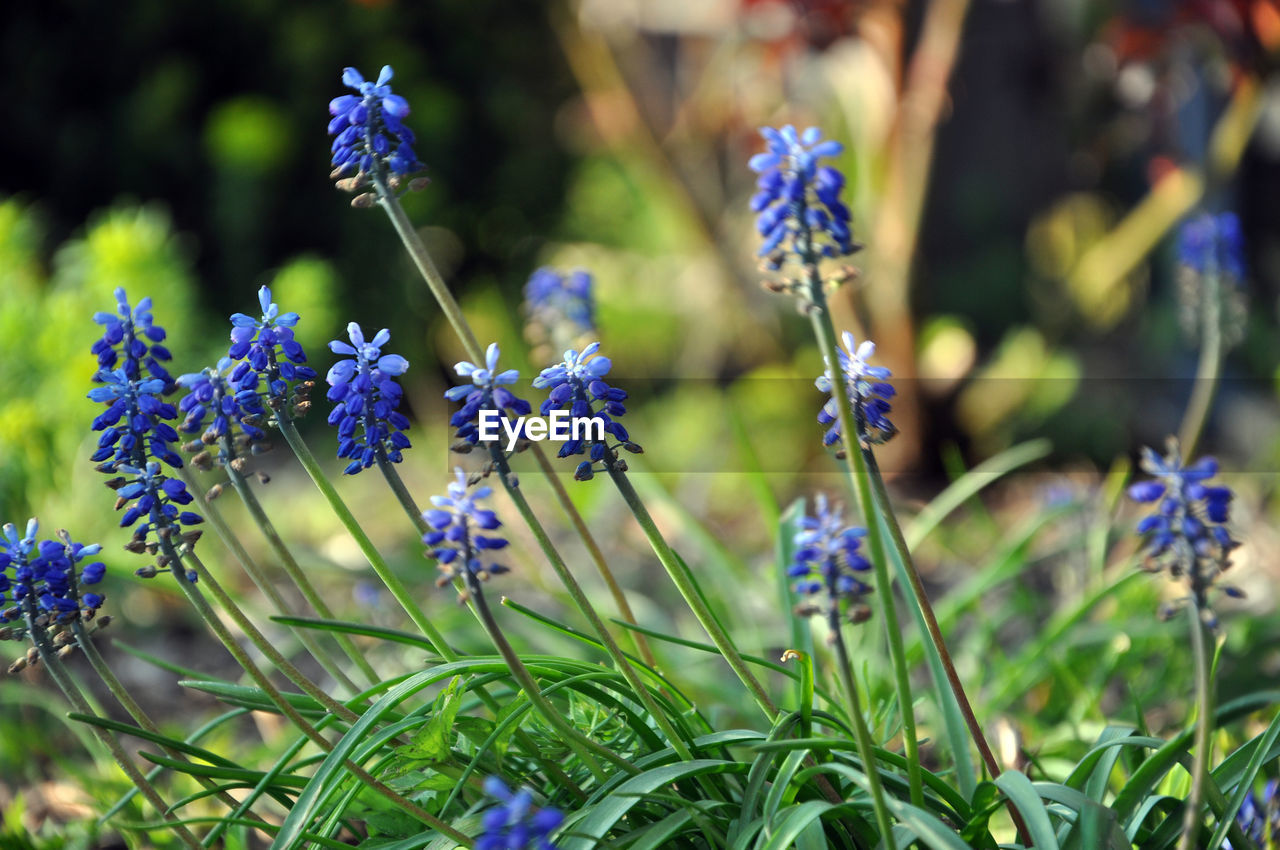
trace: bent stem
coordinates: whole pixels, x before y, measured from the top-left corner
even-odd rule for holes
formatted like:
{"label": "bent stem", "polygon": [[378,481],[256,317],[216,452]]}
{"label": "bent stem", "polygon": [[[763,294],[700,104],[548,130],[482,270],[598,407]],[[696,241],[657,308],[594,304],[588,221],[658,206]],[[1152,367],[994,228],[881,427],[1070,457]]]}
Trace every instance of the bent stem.
{"label": "bent stem", "polygon": [[[201,850],[202,846],[198,840],[171,810],[152,783],[147,779],[128,755],[113,732],[92,724],[92,732],[107,749],[121,769],[186,846],[192,850]],[[43,628],[37,626],[31,612],[35,602],[32,597],[27,597],[32,603],[23,607],[23,614],[28,633],[49,675],[77,712],[89,716],[97,716],[58,657]]]}
{"label": "bent stem", "polygon": [[751,671],[728,635],[702,598],[688,569],[677,557],[662,535],[625,472],[619,468],[611,454],[606,453],[605,462],[609,475],[640,526],[658,559],[718,650],[750,693],[758,706],[771,723],[778,717],[778,709],[761,684]]}
{"label": "bent stem", "polygon": [[[326,619],[335,619],[332,611],[306,575],[270,520],[248,482],[239,471],[228,465],[227,472],[229,479],[246,508],[279,559],[282,567],[317,615]],[[336,633],[334,637],[342,651],[359,669],[371,685],[380,682],[380,677],[346,634]]]}
{"label": "bent stem", "polygon": [[1195,733],[1195,753],[1192,769],[1192,783],[1185,810],[1182,835],[1178,846],[1180,850],[1190,850],[1197,846],[1197,837],[1200,826],[1200,811],[1212,748],[1213,705],[1214,701],[1212,672],[1209,659],[1201,608],[1193,593],[1193,598],[1187,607],[1190,622],[1192,651],[1195,669],[1197,700],[1197,721]]}
{"label": "bent stem", "polygon": [[[332,752],[333,744],[316,730],[280,692],[265,673],[240,646],[200,591],[187,579],[182,557],[190,557],[190,552],[181,557],[169,537],[170,528],[159,529],[162,550],[173,566],[172,572],[184,593],[210,629],[236,661],[262,690],[267,697],[297,729],[326,753]],[[393,790],[351,760],[344,760],[344,767],[360,782],[416,819],[467,847],[473,846],[473,840]]]}
{"label": "bent stem", "polygon": [[856,444],[860,444],[863,427],[853,410],[846,381],[841,373],[834,328],[829,315],[822,283],[815,260],[806,263],[812,304],[809,314],[820,351],[832,375],[832,392],[837,404],[837,414],[845,445],[855,447],[849,451],[848,479],[865,522],[867,543],[893,668],[896,694],[899,704],[911,802],[917,806],[923,805],[923,786],[908,666],[881,532],[875,513],[866,461]]}
{"label": "bent stem", "polygon": [[[278,613],[286,615],[292,613],[282,596],[257,563],[249,554],[213,504],[205,498],[193,476],[185,466],[181,472],[203,515],[258,588],[270,601]],[[293,633],[312,656],[334,679],[341,686],[351,694],[357,694],[361,691],[328,653],[323,650],[315,636],[308,629],[294,628]]]}
{"label": "bent stem", "polygon": [[861,702],[852,672],[852,667],[843,635],[843,628],[836,603],[833,598],[827,614],[831,637],[837,658],[837,664],[846,699],[849,704],[849,713],[854,726],[856,743],[864,766],[864,772],[870,785],[873,808],[883,841],[888,850],[897,850],[893,834],[893,825],[884,796],[874,752],[871,734],[862,711]]}
{"label": "bent stem", "polygon": [[1207,420],[1220,379],[1223,349],[1221,321],[1221,284],[1219,272],[1211,270],[1202,276],[1202,285],[1206,288],[1203,301],[1200,355],[1191,395],[1178,433],[1184,461],[1193,457]]}
{"label": "bent stem", "polygon": [[[76,619],[71,626],[77,647],[83,652],[95,672],[114,697],[141,729],[158,736],[162,735],[161,730],[132,696],[108,665],[81,621]],[[234,813],[241,803],[224,790],[208,777],[197,773],[190,773],[191,777],[204,788],[213,792]],[[186,754],[157,739],[159,744],[166,754],[178,761],[189,763]],[[247,812],[245,817],[260,824],[266,823],[254,812]],[[260,830],[269,836],[274,835],[269,829],[259,826]]]}

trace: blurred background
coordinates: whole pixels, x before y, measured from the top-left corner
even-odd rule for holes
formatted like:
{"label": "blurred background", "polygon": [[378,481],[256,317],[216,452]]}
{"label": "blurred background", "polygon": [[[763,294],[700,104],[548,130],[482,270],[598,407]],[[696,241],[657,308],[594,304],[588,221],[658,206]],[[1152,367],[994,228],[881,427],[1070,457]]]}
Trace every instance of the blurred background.
{"label": "blurred background", "polygon": [[[0,16],[0,88],[9,113],[0,153],[0,518],[19,523],[31,514],[117,552],[122,539],[88,458],[94,310],[111,309],[113,287],[152,297],[182,373],[213,362],[225,350],[228,314],[255,311],[257,287],[270,284],[281,307],[303,314],[299,336],[322,375],[348,320],[392,330],[392,350],[410,359],[406,394],[419,429],[404,472],[421,499],[445,483],[448,409],[439,397],[462,353],[379,212],[352,210],[327,178],[326,101],[342,92],[341,68],[393,65],[432,184],[405,203],[478,330],[528,375],[547,364],[526,353],[520,304],[527,276],[542,264],[594,273],[601,332],[620,386],[633,379],[640,399],[629,426],[646,449],[639,480],[675,539],[740,579],[772,569],[770,510],[818,487],[839,487],[820,445],[818,363],[807,323],[784,298],[763,291],[748,200],[759,125],[817,125],[841,142],[856,238],[866,246],[833,306],[838,325],[875,340],[901,391],[894,420],[902,432],[880,455],[909,514],[968,468],[1034,436],[1050,440],[1037,468],[997,486],[922,547],[921,564],[941,593],[979,575],[1005,577],[952,606],[972,670],[1015,648],[1067,597],[1079,598],[1130,550],[1117,542],[1134,514],[1095,494],[1110,469],[1116,482],[1138,449],[1177,429],[1198,353],[1182,329],[1176,228],[1197,212],[1236,211],[1244,228],[1247,274],[1239,290],[1238,338],[1204,442],[1234,477],[1258,590],[1245,606],[1255,616],[1232,634],[1269,676],[1280,668],[1272,590],[1277,538],[1267,527],[1280,451],[1277,311],[1280,283],[1280,6],[1273,0],[909,0],[587,0],[547,3],[354,1],[176,3],[11,3]],[[1079,678],[1004,681],[985,695],[1017,725],[1095,720],[1140,692],[1180,681],[1139,650],[1170,639],[1154,622],[1096,628],[1082,639]],[[324,513],[289,456],[263,461],[276,479],[264,496],[337,596],[395,624],[364,579],[359,554]],[[70,735],[51,725],[38,758],[12,732],[53,711],[50,700],[10,680],[0,697],[0,795],[10,836],[39,828],[39,789]],[[133,580],[128,556],[113,554],[111,587],[128,637],[179,656],[197,633],[166,589]],[[600,482],[574,490],[634,588],[657,567]],[[403,570],[423,572],[416,542],[371,474],[340,483]],[[746,603],[760,648],[782,642],[786,612],[768,597]],[[531,594],[555,595],[529,545],[515,548]],[[965,618],[994,597],[1008,602],[1007,616],[985,626]],[[308,433],[318,454],[331,455],[333,436],[316,415]],[[1125,583],[1144,616],[1161,587]],[[172,693],[172,676],[138,665],[134,675]],[[1016,542],[1020,574],[990,572]],[[644,616],[667,617],[661,598],[640,597]],[[1095,700],[1123,674],[1132,690]],[[1006,529],[1040,516],[1024,541]],[[1083,551],[1082,533],[1101,524],[1102,538]],[[1096,647],[1108,647],[1115,665],[1096,668]],[[1066,527],[1042,518],[1068,508]]]}

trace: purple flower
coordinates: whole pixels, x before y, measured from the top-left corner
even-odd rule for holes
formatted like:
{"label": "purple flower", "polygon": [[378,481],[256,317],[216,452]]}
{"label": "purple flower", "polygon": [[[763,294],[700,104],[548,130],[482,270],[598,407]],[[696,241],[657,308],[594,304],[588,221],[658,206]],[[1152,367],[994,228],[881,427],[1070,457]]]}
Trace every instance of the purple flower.
{"label": "purple flower", "polygon": [[[575,472],[576,480],[587,480],[593,477],[596,469],[606,469],[606,460],[616,458],[616,449],[621,447],[636,454],[642,451],[639,445],[632,442],[626,429],[617,419],[627,413],[623,401],[628,397],[625,391],[610,386],[603,380],[613,366],[610,359],[598,354],[600,342],[592,342],[580,352],[572,349],[565,352],[563,361],[543,370],[533,382],[533,387],[549,389],[549,395],[540,408],[543,417],[555,410],[566,409],[577,423],[596,422],[599,426],[586,429],[589,436],[572,437],[564,442],[557,455],[562,458],[586,453],[590,459],[580,462]],[[618,442],[611,447],[606,441],[610,435]]]}
{"label": "purple flower", "polygon": [[409,427],[409,421],[398,409],[403,393],[395,378],[404,374],[410,364],[400,355],[382,354],[381,349],[390,339],[389,330],[383,329],[367,342],[359,325],[353,322],[348,325],[349,344],[340,340],[330,341],[331,352],[352,357],[337,361],[328,371],[326,379],[330,386],[326,397],[336,404],[328,417],[329,424],[337,426],[339,441],[337,457],[352,459],[343,472],[355,474],[373,465],[380,456],[393,463],[401,462],[403,450],[412,446],[403,431]]}
{"label": "purple flower", "polygon": [[401,122],[410,112],[407,100],[393,93],[389,84],[394,74],[390,66],[383,66],[376,82],[369,82],[353,67],[344,68],[342,82],[359,94],[339,96],[330,101],[329,110],[332,117],[328,126],[328,133],[334,136],[332,164],[337,175],[354,173],[377,173],[385,170],[395,175],[404,175],[420,170],[421,166],[412,149],[415,139],[414,134]]}
{"label": "purple flower", "polygon": [[589,273],[580,269],[564,274],[550,267],[541,267],[530,276],[525,288],[526,305],[530,317],[548,329],[569,325],[575,334],[592,332],[596,330],[592,279]]}
{"label": "purple flower", "polygon": [[506,428],[512,428],[520,437],[520,429],[513,423],[517,418],[528,415],[531,411],[530,403],[517,397],[509,388],[519,380],[519,373],[513,369],[498,371],[500,351],[496,342],[487,347],[484,365],[463,361],[455,365],[455,372],[468,382],[451,388],[445,392],[445,398],[451,401],[462,401],[462,407],[451,416],[450,425],[456,429],[456,436],[473,445],[480,443],[479,418],[484,411],[493,411],[499,426],[499,446]]}
{"label": "purple flower", "polygon": [[38,523],[34,518],[28,521],[24,533],[20,535],[13,524],[4,524],[0,541],[0,622],[22,621],[24,612],[33,616],[48,615],[54,624],[62,624],[81,617],[92,617],[105,601],[100,593],[82,591],[83,586],[97,585],[105,575],[105,564],[92,559],[101,552],[101,545],[75,543],[65,531],[58,532],[59,540],[37,541]]}
{"label": "purple flower", "polygon": [[514,793],[499,777],[491,776],[484,781],[485,792],[498,801],[498,805],[486,812],[482,822],[484,831],[475,843],[475,850],[555,850],[556,846],[549,837],[563,822],[563,816],[558,810],[548,807],[535,809],[531,792],[524,788]]}
{"label": "purple flower", "polygon": [[434,496],[430,499],[434,507],[424,512],[423,517],[432,530],[423,536],[429,556],[436,560],[443,574],[449,577],[462,573],[468,582],[507,572],[508,568],[495,562],[490,554],[507,546],[509,542],[501,536],[481,533],[496,531],[502,524],[492,510],[481,507],[478,503],[492,494],[492,488],[483,485],[469,491],[466,473],[461,469],[455,469],[456,480],[448,485],[447,496]]}
{"label": "purple flower", "polygon": [[[228,355],[232,360],[244,360],[233,367],[229,379],[242,405],[250,403],[250,397],[264,395],[273,405],[288,401],[290,383],[313,381],[317,373],[306,365],[307,359],[302,346],[295,340],[293,330],[300,318],[297,313],[280,313],[269,288],[263,285],[258,292],[262,313],[259,319],[238,312],[231,316],[232,329],[230,334],[231,344]],[[264,394],[260,389],[261,383],[267,387]]]}
{"label": "purple flower", "polygon": [[258,395],[254,392],[239,396],[229,377],[236,367],[229,357],[223,357],[216,365],[195,373],[185,374],[178,378],[177,384],[187,389],[187,395],[178,403],[178,409],[186,415],[180,429],[187,433],[202,433],[202,441],[207,445],[218,444],[218,462],[224,465],[234,460],[246,446],[252,452],[266,440],[267,434],[260,425],[268,418]]}
{"label": "purple flower", "polygon": [[152,302],[148,296],[141,299],[135,307],[131,308],[124,288],[117,288],[113,291],[118,304],[115,313],[101,312],[94,313],[93,320],[104,327],[103,336],[92,346],[91,351],[98,359],[100,373],[122,369],[129,380],[137,380],[147,376],[162,380],[166,394],[172,387],[172,377],[160,363],[171,361],[171,354],[166,346],[160,344],[167,338],[164,328],[154,323],[151,311]]}
{"label": "purple flower", "polygon": [[812,126],[799,135],[792,125],[779,128],[763,127],[760,132],[767,144],[767,150],[750,158],[749,167],[759,174],[756,193],[750,201],[751,210],[757,214],[756,229],[764,240],[757,254],[768,259],[771,268],[779,268],[786,252],[793,252],[802,263],[815,262],[819,256],[838,257],[854,253],[857,249],[852,240],[849,210],[839,198],[845,177],[836,169],[818,163],[824,158],[838,155],[844,149],[839,142],[823,139],[820,129]]}
{"label": "purple flower", "polygon": [[[842,340],[845,350],[837,350],[839,365],[860,433],[860,441],[868,443],[882,443],[896,435],[896,427],[886,418],[891,408],[890,400],[895,394],[895,389],[887,381],[891,376],[890,370],[884,367],[871,365],[867,362],[875,353],[875,344],[867,339],[858,345],[850,332],[842,332]],[[833,395],[824,405],[817,417],[819,423],[830,426],[824,436],[824,444],[829,446],[841,442],[842,437],[838,416],[837,402]],[[832,394],[835,388],[829,362],[825,373],[815,380],[815,386],[822,392]]]}
{"label": "purple flower", "polygon": [[798,593],[810,596],[825,592],[832,607],[842,600],[857,602],[872,589],[859,577],[870,569],[870,564],[860,553],[861,538],[867,533],[863,528],[844,525],[841,505],[830,505],[825,494],[818,493],[814,500],[814,514],[802,517],[801,528],[793,540],[796,550],[788,575],[795,580],[794,588]]}
{"label": "purple flower", "polygon": [[1246,273],[1243,236],[1239,220],[1235,213],[1224,212],[1217,214],[1203,214],[1184,223],[1179,234],[1178,254],[1180,262],[1200,274],[1220,273],[1229,276],[1238,283],[1242,283]]}

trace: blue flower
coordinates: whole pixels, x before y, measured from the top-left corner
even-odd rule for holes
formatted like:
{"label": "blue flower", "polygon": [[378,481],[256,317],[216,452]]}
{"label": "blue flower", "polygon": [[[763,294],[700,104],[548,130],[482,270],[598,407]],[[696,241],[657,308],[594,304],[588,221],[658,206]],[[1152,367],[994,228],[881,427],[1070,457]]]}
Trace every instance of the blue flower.
{"label": "blue flower", "polygon": [[164,475],[158,463],[151,461],[141,468],[122,464],[117,469],[126,476],[116,481],[117,510],[126,508],[119,524],[125,528],[134,527],[141,518],[146,521],[134,529],[134,540],[145,540],[151,532],[172,527],[196,525],[204,521],[199,514],[181,509],[193,501],[182,480]]}
{"label": "blue flower", "polygon": [[[259,425],[267,420],[267,415],[256,392],[239,397],[229,377],[236,365],[229,357],[224,357],[213,367],[180,376],[177,381],[178,385],[187,388],[187,393],[178,404],[178,409],[186,415],[180,429],[187,433],[203,432],[201,441],[207,445],[219,444],[218,462],[224,465],[236,459],[246,447],[253,452],[266,440],[267,434]],[[212,419],[206,428],[204,422],[211,414]]]}
{"label": "blue flower", "polygon": [[305,364],[307,360],[303,347],[294,339],[293,330],[300,318],[297,313],[280,313],[269,288],[263,285],[258,292],[262,314],[259,320],[242,313],[232,314],[229,356],[232,360],[245,359],[233,369],[230,378],[241,404],[247,404],[251,396],[260,395],[259,381],[266,383],[266,395],[272,407],[288,400],[290,382],[308,382],[316,378],[316,372]]}
{"label": "blue flower", "polygon": [[454,367],[457,374],[469,382],[451,388],[445,392],[445,398],[451,401],[462,401],[463,406],[451,416],[450,425],[456,429],[456,436],[473,445],[480,443],[479,420],[482,411],[496,412],[499,425],[497,446],[501,444],[506,422],[520,436],[520,427],[512,424],[519,417],[528,415],[531,411],[531,405],[507,389],[518,381],[519,373],[515,370],[498,371],[499,348],[497,343],[491,343],[486,350],[485,362],[483,366],[466,361],[459,362]]}
{"label": "blue flower", "polygon": [[[105,564],[92,559],[102,551],[99,544],[86,545],[72,541],[65,530],[58,533],[59,540],[37,541],[38,523],[34,518],[28,521],[24,533],[20,535],[13,524],[5,524],[0,542],[0,610],[0,622],[23,620],[23,606],[31,616],[48,615],[54,624],[63,624],[75,619],[92,617],[105,601],[100,593],[82,592],[81,587],[99,584],[105,574]],[[15,607],[5,608],[11,601]]]}
{"label": "blue flower", "polygon": [[478,502],[492,495],[492,488],[481,485],[468,493],[467,474],[459,468],[455,470],[456,480],[448,485],[448,496],[434,496],[430,499],[434,507],[423,512],[423,517],[432,530],[423,536],[429,556],[436,560],[441,571],[448,578],[462,573],[470,588],[472,579],[484,580],[489,576],[507,572],[508,568],[495,562],[489,553],[507,547],[508,541],[500,536],[477,533],[484,531],[494,531],[502,526],[494,511],[479,506]]}
{"label": "blue flower", "polygon": [[1238,283],[1242,282],[1246,274],[1243,235],[1238,217],[1233,212],[1224,212],[1216,215],[1203,214],[1184,223],[1180,231],[1178,248],[1179,262],[1200,274],[1212,274],[1219,273],[1229,276]]}
{"label": "blue flower", "polygon": [[[1273,779],[1266,783],[1262,795],[1257,795],[1251,788],[1236,815],[1236,820],[1244,833],[1257,847],[1273,847],[1275,842],[1280,836],[1280,783]],[[1229,840],[1223,843],[1224,850],[1233,850]]]}
{"label": "blue flower", "polygon": [[627,412],[623,402],[627,397],[627,392],[608,385],[603,379],[611,369],[611,359],[598,354],[600,342],[592,342],[580,352],[571,349],[566,351],[562,362],[544,369],[533,382],[533,387],[550,389],[549,396],[540,407],[543,417],[554,410],[567,409],[575,421],[591,420],[599,422],[603,434],[612,436],[619,442],[609,447],[607,439],[589,438],[570,439],[564,442],[557,456],[562,458],[589,452],[589,459],[580,463],[575,472],[575,479],[586,480],[592,478],[597,468],[606,469],[606,462],[616,459],[615,451],[619,446],[633,453],[641,453],[641,447],[630,440],[627,430],[617,419]]}
{"label": "blue flower", "polygon": [[97,357],[100,373],[122,369],[130,380],[137,380],[146,375],[161,380],[165,386],[164,393],[172,389],[173,379],[161,363],[171,361],[171,352],[161,343],[167,338],[164,328],[155,324],[151,310],[152,303],[150,297],[144,297],[135,307],[131,308],[124,288],[115,288],[114,295],[118,303],[115,314],[101,311],[94,314],[93,320],[104,327],[103,336],[92,345],[91,352]]}
{"label": "blue flower", "polygon": [[778,269],[786,252],[794,252],[803,263],[815,262],[818,256],[837,257],[853,254],[857,248],[852,240],[849,209],[838,199],[845,179],[837,169],[819,164],[820,159],[838,155],[844,149],[839,142],[823,139],[820,129],[812,126],[799,135],[791,124],[779,129],[764,127],[759,130],[767,144],[767,150],[750,158],[749,167],[760,175],[757,182],[758,192],[751,198],[750,209],[757,214],[756,229],[764,241],[758,252],[759,256],[769,258],[770,268]]}
{"label": "blue flower", "polygon": [[[813,516],[806,514],[801,521],[801,531],[793,538],[796,549],[793,563],[788,570],[788,575],[795,580],[794,588],[797,593],[810,596],[825,592],[832,607],[841,600],[856,601],[872,590],[860,577],[872,566],[860,553],[861,538],[867,533],[861,527],[845,526],[840,505],[830,505],[825,494],[815,495]],[[804,606],[805,613],[816,613],[816,607]]]}
{"label": "blue flower", "polygon": [[166,420],[177,419],[177,410],[173,405],[162,400],[161,395],[165,390],[166,382],[160,378],[130,379],[124,368],[99,372],[94,378],[105,385],[92,389],[87,396],[92,401],[106,404],[107,408],[93,420],[92,430],[103,432],[91,460],[100,464],[98,470],[111,474],[121,465],[142,463],[148,458],[155,458],[174,468],[182,468],[183,462],[172,446],[180,439],[178,433]]}
{"label": "blue flower", "polygon": [[549,837],[563,822],[563,814],[549,806],[535,810],[531,793],[526,788],[513,793],[499,777],[491,776],[484,781],[485,792],[500,803],[485,814],[482,823],[484,831],[475,843],[475,850],[555,850],[556,846]]}
{"label": "blue flower", "polygon": [[565,275],[549,267],[541,267],[530,276],[525,288],[526,305],[530,318],[551,330],[567,325],[572,328],[573,334],[588,333],[596,331],[592,276],[584,270],[575,270]]}
{"label": "blue flower", "polygon": [[360,94],[342,95],[330,101],[329,110],[332,117],[328,126],[328,134],[336,136],[332,145],[334,173],[339,176],[353,172],[377,173],[385,169],[395,175],[404,175],[420,170],[421,166],[412,149],[415,139],[414,134],[401,122],[410,112],[407,100],[393,93],[389,84],[394,74],[390,66],[383,66],[376,82],[370,83],[353,67],[345,68],[342,77],[343,83]]}
{"label": "blue flower", "polygon": [[348,325],[350,344],[337,340],[329,342],[330,351],[354,358],[337,361],[328,372],[326,381],[331,385],[326,398],[336,403],[328,418],[329,424],[337,426],[339,439],[338,458],[352,458],[344,473],[355,474],[374,465],[381,452],[390,462],[400,462],[403,450],[412,445],[402,431],[409,427],[409,420],[397,410],[403,391],[393,378],[405,374],[409,362],[399,355],[380,353],[391,337],[387,329],[380,330],[371,341],[366,341],[359,325],[353,322]]}
{"label": "blue flower", "polygon": [[[1150,448],[1143,448],[1141,466],[1153,479],[1130,485],[1128,496],[1136,502],[1155,505],[1155,511],[1137,524],[1136,531],[1142,538],[1145,564],[1153,571],[1167,569],[1174,578],[1186,577],[1195,600],[1208,618],[1208,591],[1220,574],[1231,565],[1229,554],[1238,544],[1230,535],[1225,525],[1229,518],[1229,508],[1233,495],[1229,488],[1206,483],[1217,474],[1218,464],[1213,458],[1206,457],[1185,466],[1175,442],[1171,440],[1167,454],[1162,457]],[[1221,591],[1236,597],[1240,591],[1223,585]],[[1163,609],[1162,614],[1170,615],[1177,609],[1176,605]]]}
{"label": "blue flower", "polygon": [[[845,350],[837,349],[840,371],[843,376],[860,434],[860,442],[871,444],[882,443],[896,435],[896,427],[886,418],[891,409],[890,400],[895,394],[895,389],[887,381],[891,376],[890,370],[884,367],[869,365],[867,361],[875,355],[875,344],[868,339],[857,345],[852,334],[843,331],[842,340]],[[824,436],[824,445],[830,446],[842,441],[836,398],[832,397],[824,405],[817,417],[820,424],[831,425]],[[835,388],[829,362],[825,373],[815,380],[815,386],[822,392],[832,394]]]}

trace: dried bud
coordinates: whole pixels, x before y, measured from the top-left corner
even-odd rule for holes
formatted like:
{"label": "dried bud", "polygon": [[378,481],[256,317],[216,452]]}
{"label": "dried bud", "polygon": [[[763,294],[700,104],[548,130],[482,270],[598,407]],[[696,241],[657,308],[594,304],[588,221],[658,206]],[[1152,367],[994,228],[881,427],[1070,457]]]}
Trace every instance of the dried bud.
{"label": "dried bud", "polygon": [[271,477],[266,473],[258,470],[255,474],[260,484],[265,485],[271,481]]}
{"label": "dried bud", "polygon": [[113,490],[117,490],[126,483],[126,479],[123,477],[118,477],[107,480],[104,485]]}
{"label": "dried bud", "polygon": [[218,498],[221,494],[223,490],[223,486],[220,484],[214,484],[207,492],[205,497],[207,501],[212,501]]}
{"label": "dried bud", "polygon": [[311,405],[311,401],[302,401],[295,405],[293,409],[293,415],[296,417],[303,417],[308,413]]}
{"label": "dried bud", "polygon": [[425,177],[417,177],[409,181],[408,188],[409,192],[415,192],[425,190],[430,183],[430,178],[423,176]]}
{"label": "dried bud", "polygon": [[112,615],[103,615],[99,617],[98,616],[96,625],[98,632],[108,627],[113,620]]}
{"label": "dried bud", "polygon": [[26,661],[28,665],[33,666],[39,662],[39,651],[34,647],[30,647],[26,653]]}
{"label": "dried bud", "polygon": [[26,658],[19,658],[12,663],[7,669],[8,675],[14,675],[21,672],[28,666]]}
{"label": "dried bud", "polygon": [[863,623],[870,619],[872,615],[872,609],[863,603],[850,606],[847,615],[848,621],[852,624],[858,624]]}
{"label": "dried bud", "polygon": [[376,196],[372,193],[365,193],[356,196],[352,199],[351,206],[357,209],[365,209],[372,208],[376,200]]}
{"label": "dried bud", "polygon": [[335,181],[335,187],[341,191],[353,193],[362,188],[362,181],[360,176],[339,179]]}
{"label": "dried bud", "polygon": [[134,574],[141,578],[148,579],[153,578],[157,575],[158,571],[156,567],[152,565],[149,565],[136,569]]}
{"label": "dried bud", "polygon": [[460,441],[450,446],[450,451],[459,454],[468,454],[473,450],[474,446],[470,442],[464,441]]}
{"label": "dried bud", "polygon": [[58,650],[57,654],[60,659],[66,659],[74,653],[76,649],[76,645],[65,645]]}

